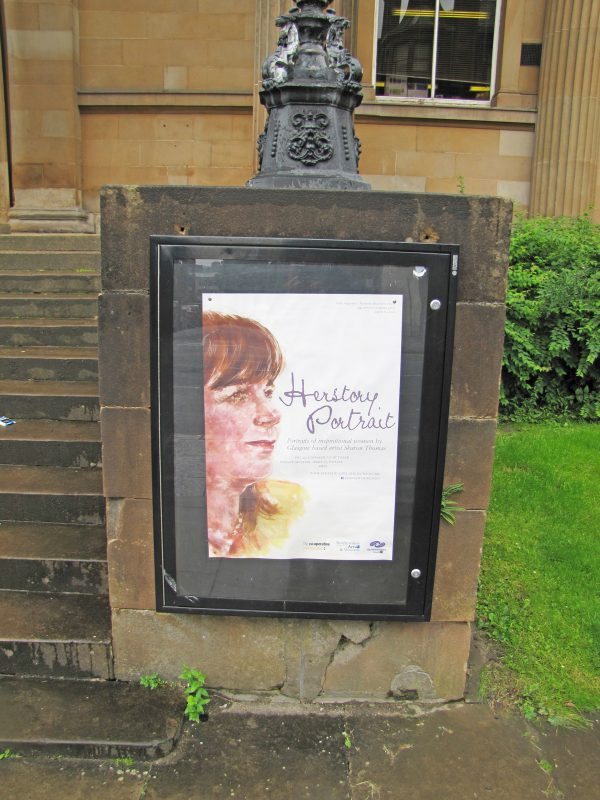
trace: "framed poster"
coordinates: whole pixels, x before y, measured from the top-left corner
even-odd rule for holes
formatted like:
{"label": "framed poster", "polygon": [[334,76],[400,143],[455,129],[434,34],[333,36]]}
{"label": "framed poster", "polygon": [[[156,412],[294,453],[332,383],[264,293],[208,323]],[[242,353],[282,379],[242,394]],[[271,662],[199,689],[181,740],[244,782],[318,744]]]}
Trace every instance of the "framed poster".
{"label": "framed poster", "polygon": [[428,619],[431,603],[447,424],[458,255],[456,246],[317,240],[151,237],[153,463],[156,549],[157,609],[164,611],[381,619]]}

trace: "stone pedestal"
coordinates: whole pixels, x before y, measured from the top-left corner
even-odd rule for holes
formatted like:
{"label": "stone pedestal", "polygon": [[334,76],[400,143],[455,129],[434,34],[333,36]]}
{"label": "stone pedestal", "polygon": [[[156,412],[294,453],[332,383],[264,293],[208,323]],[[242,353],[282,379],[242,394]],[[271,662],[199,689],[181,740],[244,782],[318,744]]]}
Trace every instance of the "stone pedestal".
{"label": "stone pedestal", "polygon": [[[246,692],[272,692],[308,702],[317,699],[382,699],[409,695],[425,701],[458,699],[463,696],[485,516],[489,498],[503,339],[504,307],[511,205],[501,199],[401,193],[174,187],[106,187],[102,200],[102,292],[100,302],[100,388],[104,486],[107,499],[108,552],[116,678],[130,681],[154,670],[169,678],[179,675],[183,661],[203,669],[211,686]],[[149,235],[171,235],[184,228],[189,235],[329,238],[420,242],[438,240],[461,245],[461,254],[448,445],[444,484],[463,482],[465,487],[455,528],[441,523],[432,617],[430,623],[248,618],[248,617],[155,613],[150,446],[149,283]]]}

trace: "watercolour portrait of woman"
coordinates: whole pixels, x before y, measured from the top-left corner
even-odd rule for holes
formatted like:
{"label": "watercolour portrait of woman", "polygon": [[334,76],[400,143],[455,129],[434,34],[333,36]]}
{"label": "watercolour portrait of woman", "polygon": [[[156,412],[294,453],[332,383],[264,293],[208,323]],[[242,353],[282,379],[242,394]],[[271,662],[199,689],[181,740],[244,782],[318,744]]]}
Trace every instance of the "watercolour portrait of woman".
{"label": "watercolour portrait of woman", "polygon": [[204,411],[206,459],[206,495],[209,556],[235,558],[265,557],[270,550],[280,548],[289,537],[292,523],[303,514],[306,494],[301,486],[291,481],[277,480],[271,477],[273,455],[278,439],[281,416],[274,395],[274,383],[283,369],[284,359],[277,340],[265,326],[248,317],[209,311],[203,314]]}

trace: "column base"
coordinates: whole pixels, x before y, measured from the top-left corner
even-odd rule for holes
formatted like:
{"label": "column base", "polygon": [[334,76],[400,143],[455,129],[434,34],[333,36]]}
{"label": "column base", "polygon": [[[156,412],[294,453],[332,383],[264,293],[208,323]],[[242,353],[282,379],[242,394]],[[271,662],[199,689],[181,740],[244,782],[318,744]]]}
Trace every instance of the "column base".
{"label": "column base", "polygon": [[11,208],[8,214],[10,233],[96,233],[93,215],[80,208],[60,209],[28,208]]}

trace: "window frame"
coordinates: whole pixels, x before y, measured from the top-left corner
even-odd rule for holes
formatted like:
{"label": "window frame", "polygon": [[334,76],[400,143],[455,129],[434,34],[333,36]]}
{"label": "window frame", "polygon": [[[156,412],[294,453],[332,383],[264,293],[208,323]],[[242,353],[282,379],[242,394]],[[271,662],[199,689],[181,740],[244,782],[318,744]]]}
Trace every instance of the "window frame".
{"label": "window frame", "polygon": [[[375,90],[375,99],[377,103],[399,105],[440,107],[477,108],[488,108],[493,106],[498,89],[498,83],[500,40],[502,31],[502,14],[504,7],[504,0],[497,0],[494,24],[494,35],[492,53],[490,89],[490,98],[486,100],[475,100],[428,97],[424,98],[405,97],[393,95],[376,95],[377,75],[378,35],[380,10],[384,0],[375,0],[374,5],[372,78],[372,84]],[[435,0],[436,5],[435,14],[432,61],[431,68],[431,91],[435,90],[437,59],[437,45],[439,29],[439,17],[441,0]]]}

